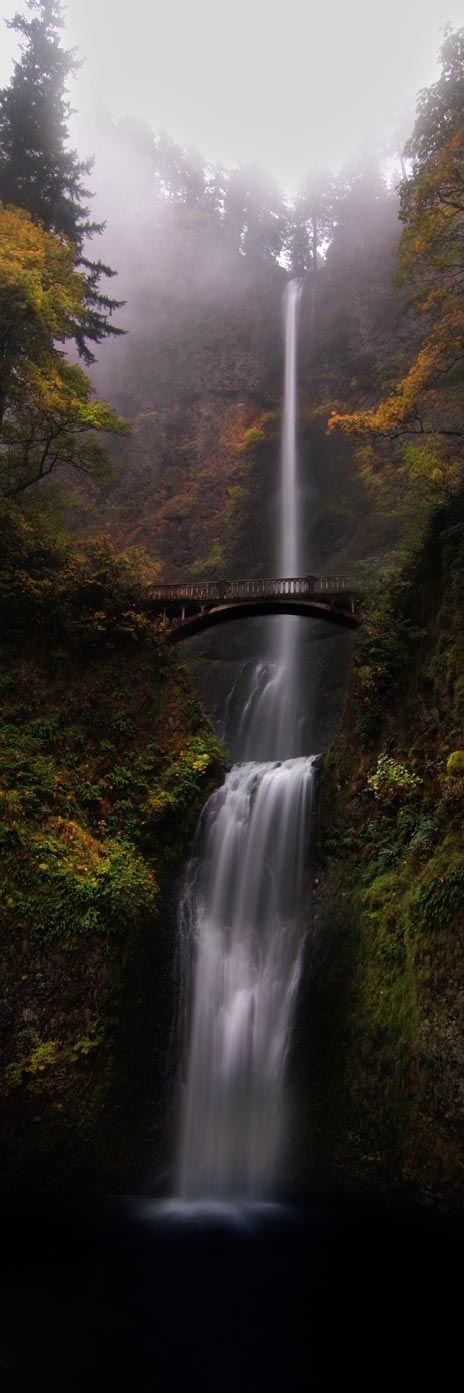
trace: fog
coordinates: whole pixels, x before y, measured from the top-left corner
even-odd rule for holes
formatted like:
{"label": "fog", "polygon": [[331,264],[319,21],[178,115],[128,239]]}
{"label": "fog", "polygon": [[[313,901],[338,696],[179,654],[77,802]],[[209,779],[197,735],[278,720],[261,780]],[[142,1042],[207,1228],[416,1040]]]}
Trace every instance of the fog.
{"label": "fog", "polygon": [[[301,0],[287,0],[285,7],[273,0],[195,0],[171,0],[170,5],[133,0],[130,7],[118,0],[68,0],[66,40],[77,47],[85,61],[70,95],[77,110],[73,133],[82,149],[92,149],[92,126],[97,109],[107,108],[115,118],[130,113],[147,120],[155,130],[165,128],[178,142],[197,145],[209,160],[227,165],[255,160],[269,168],[289,193],[313,164],[339,166],[365,140],[384,141],[392,124],[409,131],[417,90],[434,80],[443,24],[462,22],[462,5],[455,0],[391,0],[388,5],[371,0],[332,0],[332,5],[301,4]],[[15,35],[3,33],[0,57],[0,81],[7,83],[16,46]],[[1,13],[7,18],[17,9],[17,0],[4,0]]]}
{"label": "fog", "polygon": [[[102,338],[91,375],[96,389],[132,419],[144,418],[142,431],[151,435],[141,462],[152,479],[155,459],[164,459],[158,414],[176,411],[178,400],[200,400],[204,391],[272,402],[280,390],[282,269],[299,276],[326,263],[334,305],[344,296],[349,333],[356,334],[359,271],[377,287],[380,321],[391,298],[392,257],[399,235],[397,185],[401,175],[400,154],[413,127],[417,92],[438,78],[444,25],[461,20],[458,0],[392,0],[388,9],[364,0],[301,9],[295,0],[283,7],[272,0],[237,1],[233,6],[206,0],[154,6],[147,1],[69,0],[62,42],[82,60],[71,86],[70,136],[81,158],[93,155],[91,217],[103,224],[103,234],[89,243],[89,255],[115,270],[117,280],[101,278],[102,291],[122,302],[112,320],[129,335]],[[18,46],[16,34],[5,27],[0,52],[0,83],[9,83]],[[27,0],[6,0],[3,19],[25,9]],[[331,335],[329,303],[324,334]]]}

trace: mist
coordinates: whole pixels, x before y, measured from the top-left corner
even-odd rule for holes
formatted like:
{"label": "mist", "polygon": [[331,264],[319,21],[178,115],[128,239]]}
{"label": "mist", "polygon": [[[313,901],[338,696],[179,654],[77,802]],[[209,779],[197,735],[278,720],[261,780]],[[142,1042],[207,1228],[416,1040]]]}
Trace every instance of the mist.
{"label": "mist", "polygon": [[[463,8],[454,0],[393,0],[389,6],[358,0],[348,6],[338,0],[327,6],[302,5],[293,0],[284,7],[274,2],[238,0],[233,6],[208,0],[152,6],[145,0],[135,0],[130,9],[119,0],[70,0],[66,13],[65,39],[85,59],[70,95],[76,111],[72,134],[85,153],[93,150],[93,128],[97,110],[107,109],[115,119],[130,113],[169,133],[177,141],[198,146],[208,160],[229,166],[241,162],[256,162],[269,168],[289,194],[313,164],[338,167],[361,145],[385,141],[392,126],[410,127],[417,91],[435,79],[443,25],[459,23]],[[0,82],[7,82],[17,46],[15,35],[3,32],[0,61]],[[7,19],[17,10],[16,0],[6,0],[1,11]]]}
{"label": "mist", "polygon": [[129,111],[168,131],[178,141],[198,145],[210,161],[227,164],[256,161],[270,169],[287,191],[292,191],[311,164],[342,164],[359,144],[381,139],[406,108],[407,116],[413,111],[416,91],[434,79],[443,24],[459,22],[463,8],[454,0],[394,0],[388,6],[361,0],[349,5],[337,0],[325,7],[291,0],[284,8],[274,0],[240,0],[234,5],[205,0],[197,4],[150,5],[139,0],[129,9],[118,0],[109,7],[104,0],[71,0],[68,10],[68,33],[87,60],[79,79],[79,105],[84,115],[100,104],[119,117]]}

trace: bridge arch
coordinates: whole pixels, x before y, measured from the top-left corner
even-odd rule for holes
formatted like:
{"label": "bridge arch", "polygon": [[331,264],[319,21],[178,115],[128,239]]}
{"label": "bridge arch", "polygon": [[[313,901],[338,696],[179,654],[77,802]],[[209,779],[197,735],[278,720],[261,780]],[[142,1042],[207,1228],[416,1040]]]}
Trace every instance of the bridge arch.
{"label": "bridge arch", "polygon": [[187,638],[209,629],[231,621],[272,614],[285,614],[308,618],[319,619],[353,629],[359,627],[360,619],[354,608],[348,607],[342,603],[334,603],[312,599],[300,599],[295,596],[290,595],[280,598],[267,597],[262,599],[245,600],[214,605],[196,612],[176,621],[171,620],[172,627],[168,630],[167,639],[170,644],[176,644]]}

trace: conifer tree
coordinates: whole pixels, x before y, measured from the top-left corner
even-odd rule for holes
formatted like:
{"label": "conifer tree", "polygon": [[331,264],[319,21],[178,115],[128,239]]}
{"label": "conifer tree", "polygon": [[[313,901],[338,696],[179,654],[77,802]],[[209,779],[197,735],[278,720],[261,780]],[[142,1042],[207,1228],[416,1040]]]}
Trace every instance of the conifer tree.
{"label": "conifer tree", "polygon": [[65,235],[76,247],[76,263],[83,274],[85,290],[85,315],[73,324],[73,334],[82,357],[88,362],[94,361],[88,342],[98,343],[107,335],[123,332],[110,322],[112,313],[121,303],[105,294],[100,287],[100,278],[117,274],[100,260],[91,261],[86,254],[86,240],[103,230],[104,224],[90,220],[87,201],[91,195],[85,183],[94,161],[81,161],[68,143],[68,125],[71,109],[66,94],[66,83],[80,67],[75,50],[65,50],[59,40],[64,21],[60,0],[27,0],[29,15],[17,13],[7,25],[20,35],[21,55],[15,65],[11,84],[0,92],[0,197],[4,202],[25,209],[50,232]]}

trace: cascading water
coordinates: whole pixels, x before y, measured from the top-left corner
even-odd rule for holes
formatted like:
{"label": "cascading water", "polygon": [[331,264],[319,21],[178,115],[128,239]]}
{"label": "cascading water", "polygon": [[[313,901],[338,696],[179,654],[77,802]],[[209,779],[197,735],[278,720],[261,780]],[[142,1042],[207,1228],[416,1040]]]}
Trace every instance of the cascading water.
{"label": "cascading water", "polygon": [[[283,1082],[305,934],[302,910],[306,856],[315,762],[301,755],[301,724],[298,717],[298,619],[285,616],[272,621],[273,649],[268,661],[259,665],[242,718],[240,738],[245,763],[235,765],[204,811],[199,836],[199,855],[189,864],[180,915],[183,947],[184,990],[191,1002],[186,1078],[184,1087],[177,1185],[183,1199],[265,1198],[272,1193],[285,1138]],[[300,284],[291,280],[285,294],[285,363],[278,562],[280,575],[297,575],[301,557],[297,477],[297,337]]]}

